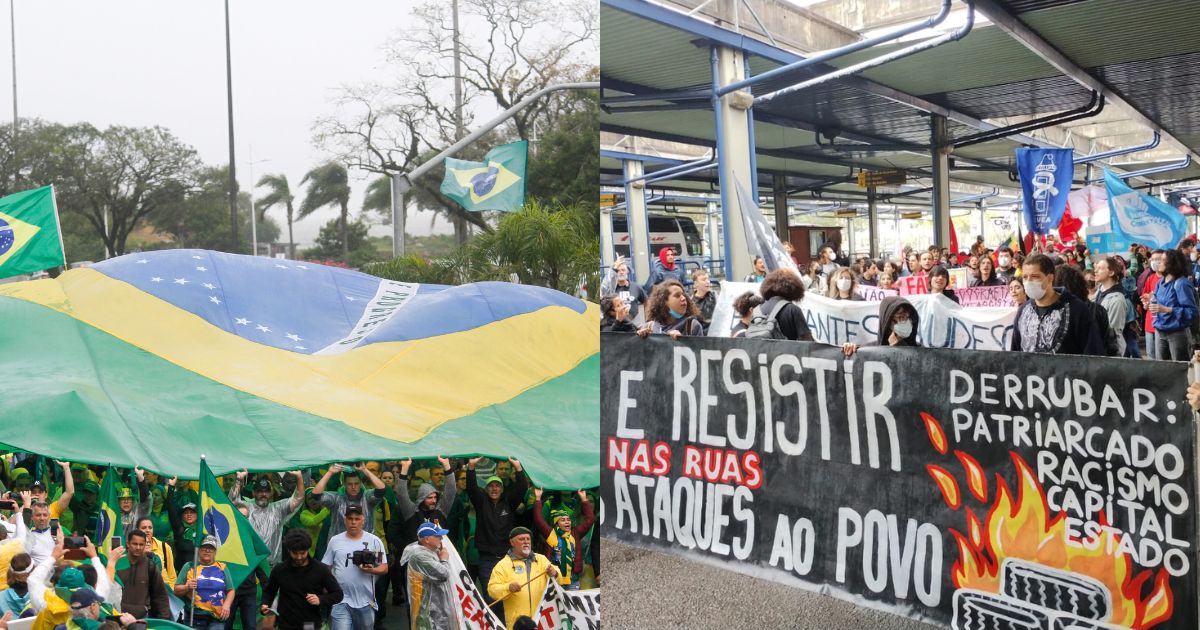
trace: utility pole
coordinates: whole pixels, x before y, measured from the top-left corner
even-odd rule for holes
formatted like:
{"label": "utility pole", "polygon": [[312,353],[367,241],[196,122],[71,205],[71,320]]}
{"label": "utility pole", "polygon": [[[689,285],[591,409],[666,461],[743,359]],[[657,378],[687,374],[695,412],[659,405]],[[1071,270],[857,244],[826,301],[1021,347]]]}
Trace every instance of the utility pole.
{"label": "utility pole", "polygon": [[229,198],[231,222],[231,238],[230,253],[237,253],[239,248],[237,207],[238,187],[236,176],[232,85],[231,46],[229,4],[229,0],[225,0],[225,21],[227,76],[228,137],[229,153]]}
{"label": "utility pole", "polygon": [[17,68],[15,34],[15,0],[10,0],[10,28],[12,72],[13,117],[12,140],[13,179],[14,191],[17,187],[20,175],[20,169],[18,157],[18,131],[19,127],[17,85]]}
{"label": "utility pole", "polygon": [[[464,136],[462,107],[462,91],[461,68],[460,39],[458,0],[452,0],[453,50],[454,80],[455,112],[455,134],[454,138],[456,142]],[[465,245],[467,227],[464,220],[456,216],[453,220],[456,234],[462,236],[463,240],[459,245]]]}

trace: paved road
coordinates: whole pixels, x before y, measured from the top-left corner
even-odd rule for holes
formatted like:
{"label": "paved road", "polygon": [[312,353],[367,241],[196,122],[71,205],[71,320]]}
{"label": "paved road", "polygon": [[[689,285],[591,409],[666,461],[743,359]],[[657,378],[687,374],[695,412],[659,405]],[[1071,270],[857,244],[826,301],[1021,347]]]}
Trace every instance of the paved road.
{"label": "paved road", "polygon": [[859,608],[847,602],[697,563],[672,555],[647,551],[604,538],[601,545],[603,590],[602,625],[607,628],[625,630],[684,628],[723,630],[732,629],[805,629],[932,630],[936,627],[886,613]]}

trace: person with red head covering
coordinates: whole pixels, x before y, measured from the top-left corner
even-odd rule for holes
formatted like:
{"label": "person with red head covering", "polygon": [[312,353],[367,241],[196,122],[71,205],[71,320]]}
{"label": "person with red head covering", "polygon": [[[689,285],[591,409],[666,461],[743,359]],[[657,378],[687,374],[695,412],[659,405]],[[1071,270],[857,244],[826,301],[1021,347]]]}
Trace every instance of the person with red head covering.
{"label": "person with red head covering", "polygon": [[682,264],[677,264],[673,247],[667,246],[658,251],[659,260],[655,262],[648,281],[644,288],[646,293],[650,294],[654,286],[668,279],[677,279],[683,286],[687,286],[686,274]]}

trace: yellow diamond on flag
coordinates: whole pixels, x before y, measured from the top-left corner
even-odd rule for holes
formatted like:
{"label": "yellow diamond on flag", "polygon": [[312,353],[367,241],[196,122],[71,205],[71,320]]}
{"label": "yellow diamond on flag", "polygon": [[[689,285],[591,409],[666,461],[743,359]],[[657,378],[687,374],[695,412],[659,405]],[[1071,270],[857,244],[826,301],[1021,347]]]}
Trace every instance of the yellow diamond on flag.
{"label": "yellow diamond on flag", "polygon": [[[520,181],[520,176],[507,169],[501,162],[491,161],[486,166],[452,171],[457,182],[463,187],[470,190],[470,197],[472,202],[478,204],[503,192]],[[480,188],[476,186],[476,177],[488,177],[492,169],[496,170],[494,183],[485,188],[484,195],[477,194]]]}
{"label": "yellow diamond on flag", "polygon": [[[0,266],[3,266],[8,259],[27,245],[40,230],[38,226],[30,224],[4,213],[0,211],[0,234]],[[7,248],[2,246],[11,238],[11,242]]]}

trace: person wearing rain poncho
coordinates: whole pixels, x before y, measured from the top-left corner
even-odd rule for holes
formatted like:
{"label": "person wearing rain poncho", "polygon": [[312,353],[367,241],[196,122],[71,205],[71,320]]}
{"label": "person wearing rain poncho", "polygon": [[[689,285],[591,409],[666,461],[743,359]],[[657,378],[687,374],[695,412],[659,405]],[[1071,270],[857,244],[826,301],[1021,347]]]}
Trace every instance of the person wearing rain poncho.
{"label": "person wearing rain poncho", "polygon": [[415,630],[448,630],[459,627],[455,614],[455,600],[448,548],[443,546],[443,537],[450,532],[430,522],[425,522],[417,529],[417,540],[404,548],[400,562],[407,567],[408,586],[411,628]]}

